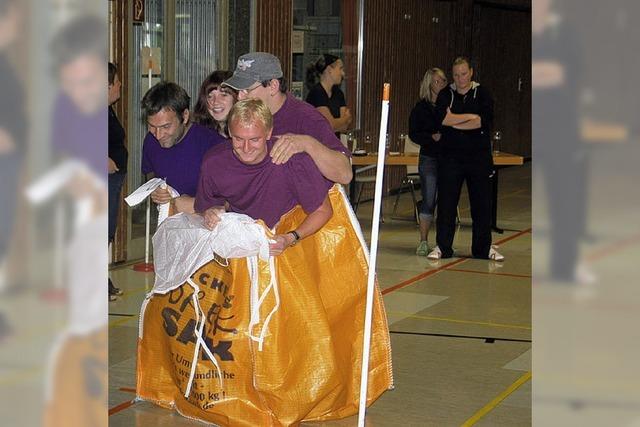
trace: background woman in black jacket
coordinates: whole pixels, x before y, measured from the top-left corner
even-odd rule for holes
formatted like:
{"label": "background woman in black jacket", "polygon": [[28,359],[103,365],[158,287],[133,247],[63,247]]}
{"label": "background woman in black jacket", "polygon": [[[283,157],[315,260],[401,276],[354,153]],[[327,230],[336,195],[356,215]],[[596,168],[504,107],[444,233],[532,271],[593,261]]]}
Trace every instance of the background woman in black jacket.
{"label": "background woman in black jacket", "polygon": [[437,173],[441,122],[437,118],[435,111],[435,105],[438,94],[446,86],[447,80],[445,73],[439,68],[429,68],[423,77],[420,88],[420,100],[414,107],[410,115],[409,124],[409,138],[420,146],[419,165],[419,172],[421,183],[422,202],[419,215],[420,225],[420,241],[416,250],[416,255],[425,256],[429,253],[428,240],[428,234],[434,215],[437,191]]}

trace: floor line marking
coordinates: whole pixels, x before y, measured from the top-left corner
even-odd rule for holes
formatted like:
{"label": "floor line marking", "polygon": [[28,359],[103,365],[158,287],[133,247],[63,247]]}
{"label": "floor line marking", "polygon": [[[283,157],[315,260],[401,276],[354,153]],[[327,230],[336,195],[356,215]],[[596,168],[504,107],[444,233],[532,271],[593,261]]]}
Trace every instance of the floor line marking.
{"label": "floor line marking", "polygon": [[607,257],[613,253],[622,251],[626,249],[630,246],[636,245],[640,240],[640,235],[635,235],[617,242],[613,242],[601,248],[596,250],[585,258],[589,262],[593,262],[600,259]]}
{"label": "floor line marking", "polygon": [[448,263],[441,266],[435,269],[426,271],[417,275],[413,277],[381,291],[382,295],[392,292],[396,290],[407,286],[415,282],[427,277],[435,274],[444,270],[449,267],[459,264],[467,260],[466,258],[462,258]]}
{"label": "floor line marking", "polygon": [[[471,259],[474,258],[461,258],[443,265],[435,269],[426,271],[406,280],[381,291],[382,295],[384,295],[407,286],[415,282],[430,276]],[[528,228],[511,236],[509,236],[496,242],[495,244],[499,245],[507,242],[523,235],[530,233],[532,229]]]}
{"label": "floor line marking", "polygon": [[532,230],[532,228],[528,228],[528,229],[523,230],[512,235],[504,238],[493,243],[495,245],[500,245],[519,237],[525,234],[531,234]]}
{"label": "floor line marking", "polygon": [[518,329],[528,330],[532,330],[532,326],[522,325],[504,324],[500,323],[486,322],[474,321],[458,319],[440,317],[430,316],[426,316],[418,315],[406,312],[398,311],[393,311],[389,310],[387,313],[404,315],[408,318],[414,318],[424,320],[428,320],[467,324],[496,327]]}
{"label": "floor line marking", "polygon": [[130,407],[137,402],[136,401],[135,399],[133,400],[129,400],[121,403],[112,408],[109,409],[108,414],[110,416],[122,411],[122,410],[126,409]]}
{"label": "floor line marking", "polygon": [[494,409],[507,397],[516,390],[522,385],[531,379],[532,375],[531,371],[524,374],[513,383],[505,390],[497,396],[491,401],[463,423],[460,427],[469,427],[474,425],[483,417]]}
{"label": "floor line marking", "polygon": [[470,273],[482,274],[489,275],[502,276],[518,278],[525,278],[530,279],[533,277],[530,275],[525,275],[510,273],[505,273],[491,272],[475,270],[462,269],[452,268],[448,268],[447,271],[459,272]]}
{"label": "floor line marking", "polygon": [[493,343],[496,341],[519,342],[524,343],[532,343],[532,340],[515,338],[496,337],[467,335],[447,334],[424,332],[404,331],[400,331],[390,330],[389,333],[392,334],[406,335],[423,336],[437,337],[448,338],[458,338],[467,339],[482,340],[488,343]]}

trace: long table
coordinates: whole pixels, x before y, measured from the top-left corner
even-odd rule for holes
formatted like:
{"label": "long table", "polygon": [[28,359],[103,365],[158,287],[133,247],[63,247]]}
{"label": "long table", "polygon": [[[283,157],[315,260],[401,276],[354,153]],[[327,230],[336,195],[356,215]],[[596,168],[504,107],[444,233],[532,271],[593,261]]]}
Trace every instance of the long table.
{"label": "long table", "polygon": [[[493,152],[493,164],[496,166],[492,178],[492,229],[501,234],[505,231],[497,226],[497,210],[498,188],[498,172],[502,167],[523,165],[524,161],[523,157],[518,155],[504,152]],[[404,154],[392,155],[387,154],[385,157],[385,166],[417,166],[419,159],[418,153],[408,153]],[[377,153],[373,153],[362,156],[352,155],[352,166],[363,166],[376,164],[378,157]],[[350,194],[354,194],[355,180],[352,180]]]}
{"label": "long table", "polygon": [[[417,153],[406,153],[408,154],[391,155],[387,154],[385,157],[385,166],[395,165],[398,166],[418,166],[419,157]],[[504,152],[495,152],[493,155],[493,162],[495,166],[507,166],[522,165],[524,161],[522,156]],[[362,166],[376,164],[378,157],[377,153],[373,153],[362,156],[353,155],[352,160],[352,164],[355,166]]]}

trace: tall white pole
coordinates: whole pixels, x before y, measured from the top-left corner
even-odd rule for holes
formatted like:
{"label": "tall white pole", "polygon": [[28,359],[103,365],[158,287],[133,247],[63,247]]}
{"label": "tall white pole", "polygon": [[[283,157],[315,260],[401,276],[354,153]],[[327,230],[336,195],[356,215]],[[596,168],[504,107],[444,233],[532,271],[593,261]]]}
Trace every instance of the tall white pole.
{"label": "tall white pole", "polygon": [[[148,265],[149,263],[149,259],[150,253],[149,249],[150,245],[150,215],[151,201],[150,196],[147,200],[146,213],[145,239],[145,264]],[[153,61],[149,60],[148,65],[148,89],[151,89],[152,85],[152,62]],[[151,50],[150,48],[150,55],[152,55]]]}
{"label": "tall white pole", "polygon": [[383,88],[382,107],[378,144],[378,152],[374,201],[368,276],[363,345],[360,396],[358,422],[358,427],[364,427],[368,382],[368,371],[370,348],[373,300],[375,285],[375,277],[379,230],[383,183],[384,162],[385,158],[385,142],[387,130],[390,92],[390,83],[385,83]]}

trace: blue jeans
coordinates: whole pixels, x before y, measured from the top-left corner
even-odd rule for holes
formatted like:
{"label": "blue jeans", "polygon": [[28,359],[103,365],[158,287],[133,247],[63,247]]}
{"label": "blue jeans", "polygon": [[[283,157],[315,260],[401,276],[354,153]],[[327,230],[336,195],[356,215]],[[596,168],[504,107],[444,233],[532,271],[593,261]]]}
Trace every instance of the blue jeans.
{"label": "blue jeans", "polygon": [[435,210],[437,193],[437,167],[438,165],[437,158],[429,156],[420,155],[418,168],[420,177],[422,200],[419,216],[421,220],[429,221],[433,220]]}
{"label": "blue jeans", "polygon": [[120,173],[116,172],[108,175],[108,190],[109,194],[108,219],[108,234],[109,242],[112,242],[115,236],[118,212],[120,204],[120,198],[121,190],[127,173]]}

